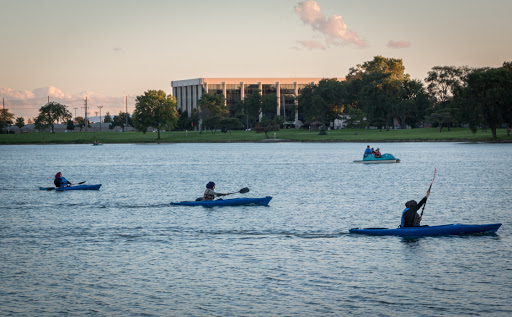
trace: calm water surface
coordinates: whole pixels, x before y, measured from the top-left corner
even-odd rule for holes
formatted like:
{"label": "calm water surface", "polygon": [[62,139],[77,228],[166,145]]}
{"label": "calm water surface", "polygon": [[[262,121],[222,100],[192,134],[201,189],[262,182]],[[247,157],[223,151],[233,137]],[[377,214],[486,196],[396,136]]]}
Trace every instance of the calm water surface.
{"label": "calm water surface", "polygon": [[[361,158],[366,144],[333,144],[299,143],[251,144],[195,144],[107,145],[96,147],[89,145],[48,145],[0,146],[0,316],[47,316],[70,315],[112,316],[320,316],[366,315],[397,316],[511,316],[512,310],[512,144],[412,143],[370,144],[400,158],[401,164],[365,165],[351,162]],[[423,198],[433,175],[434,166],[439,171],[424,213],[423,224],[472,223],[504,223],[496,235],[417,238],[352,236],[347,231],[354,227],[397,227],[406,200]],[[202,195],[206,182],[216,181],[218,191],[232,192],[249,186],[247,197],[274,196],[269,206],[218,207],[214,208],[170,206],[171,201],[191,200]],[[41,192],[38,186],[52,186],[53,176],[59,170],[73,183],[103,184],[100,191]]]}

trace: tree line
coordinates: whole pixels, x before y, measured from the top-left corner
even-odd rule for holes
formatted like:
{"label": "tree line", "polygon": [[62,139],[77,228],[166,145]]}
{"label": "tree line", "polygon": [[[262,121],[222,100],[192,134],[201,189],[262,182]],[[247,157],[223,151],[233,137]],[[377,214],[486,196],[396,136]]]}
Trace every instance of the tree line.
{"label": "tree line", "polygon": [[[427,123],[441,129],[465,125],[475,133],[479,128],[489,128],[496,139],[496,129],[504,124],[512,124],[512,62],[504,62],[503,66],[495,68],[488,67],[478,68],[447,66],[436,66],[429,71],[424,81],[413,79],[406,73],[402,60],[377,56],[373,59],[350,69],[345,80],[323,79],[317,84],[311,84],[302,89],[298,98],[298,114],[307,126],[318,120],[324,127],[345,116],[348,120],[348,127],[357,128],[376,127],[380,129],[420,127]],[[191,114],[177,110],[176,98],[160,90],[149,90],[137,97],[133,115],[122,112],[112,118],[107,111],[104,122],[110,123],[110,128],[120,126],[124,129],[126,124],[145,134],[150,127],[157,130],[159,139],[161,130],[208,130],[214,133],[218,130],[251,129],[265,134],[279,129],[289,119],[277,114],[277,97],[274,93],[263,95],[257,89],[229,107],[225,106],[225,95],[202,94],[198,108],[193,109]],[[53,128],[54,122],[67,122],[71,131],[76,126],[81,129],[90,123],[80,116],[71,121],[71,114],[64,105],[54,102],[50,102],[40,108],[40,114],[33,120],[37,128]],[[3,109],[0,117],[2,129],[14,123],[21,128],[24,124],[24,118],[15,118],[7,109]]]}

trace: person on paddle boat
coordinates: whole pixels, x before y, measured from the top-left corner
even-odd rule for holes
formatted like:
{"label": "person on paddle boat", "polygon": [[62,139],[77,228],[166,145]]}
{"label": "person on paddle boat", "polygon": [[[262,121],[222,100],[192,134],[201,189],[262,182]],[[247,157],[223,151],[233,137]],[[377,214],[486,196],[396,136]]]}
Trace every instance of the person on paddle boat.
{"label": "person on paddle boat", "polygon": [[426,202],[429,195],[431,194],[428,190],[426,196],[418,203],[414,200],[409,201],[405,203],[406,208],[403,211],[401,221],[400,228],[409,227],[413,227],[420,226],[421,216],[417,212]]}
{"label": "person on paddle boat", "polygon": [[375,158],[381,158],[382,155],[379,148],[377,148],[374,154]]}
{"label": "person on paddle boat", "polygon": [[54,184],[57,187],[67,187],[73,185],[72,183],[67,180],[67,179],[63,177],[61,172],[59,172],[55,175]]}
{"label": "person on paddle boat", "polygon": [[223,196],[230,195],[230,193],[219,193],[215,192],[215,183],[211,181],[206,185],[206,189],[203,196],[203,200],[214,200],[216,196]]}
{"label": "person on paddle boat", "polygon": [[366,157],[371,154],[372,154],[372,150],[369,145],[368,145],[364,153],[364,156],[362,157]]}

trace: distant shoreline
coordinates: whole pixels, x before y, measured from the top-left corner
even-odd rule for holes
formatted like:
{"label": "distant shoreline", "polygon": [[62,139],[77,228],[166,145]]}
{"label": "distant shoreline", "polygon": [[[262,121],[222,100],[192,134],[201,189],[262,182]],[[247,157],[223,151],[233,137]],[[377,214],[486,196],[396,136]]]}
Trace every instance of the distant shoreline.
{"label": "distant shoreline", "polygon": [[135,144],[154,143],[271,143],[297,142],[346,143],[373,143],[396,142],[453,142],[476,143],[512,143],[512,137],[506,136],[506,129],[497,129],[497,139],[493,139],[490,130],[485,131],[479,130],[475,134],[466,128],[453,128],[448,131],[445,127],[440,133],[439,128],[419,128],[417,129],[381,130],[371,129],[354,129],[328,130],[326,135],[321,135],[316,131],[288,129],[269,132],[267,139],[264,133],[257,133],[253,131],[229,131],[225,133],[218,131],[183,131],[161,132],[161,139],[157,141],[157,134],[152,132],[145,133],[131,132],[72,132],[66,133],[62,132],[53,134],[46,132],[39,132],[19,134],[0,134],[0,145],[47,144],[92,144],[96,141],[105,144],[122,144],[131,143]]}

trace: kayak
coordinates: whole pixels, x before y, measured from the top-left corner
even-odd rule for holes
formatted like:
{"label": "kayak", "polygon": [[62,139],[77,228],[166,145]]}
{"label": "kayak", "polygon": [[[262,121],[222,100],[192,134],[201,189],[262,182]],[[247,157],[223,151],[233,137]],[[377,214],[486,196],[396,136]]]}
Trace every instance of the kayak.
{"label": "kayak", "polygon": [[371,154],[363,158],[363,160],[356,160],[352,162],[359,163],[400,163],[400,159],[399,159],[395,157],[391,154],[385,153],[387,154],[382,154],[381,158],[377,158],[372,154]]}
{"label": "kayak", "polygon": [[171,202],[170,205],[194,206],[212,207],[217,206],[228,206],[251,205],[268,205],[268,204],[272,198],[271,196],[260,198],[246,198],[224,199],[211,200],[199,201],[193,201]]}
{"label": "kayak", "polygon": [[495,233],[500,227],[502,223],[497,223],[495,224],[472,225],[460,224],[451,224],[435,226],[431,226],[409,227],[392,229],[384,228],[354,228],[349,230],[350,233],[357,234],[362,234],[380,236],[390,235],[393,236],[424,236],[447,235]]}
{"label": "kayak", "polygon": [[40,187],[40,190],[53,190],[58,191],[77,190],[99,190],[101,186],[101,184],[97,184],[93,185],[80,185],[64,187],[58,187],[60,188],[52,187],[47,188],[43,187]]}

